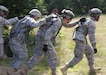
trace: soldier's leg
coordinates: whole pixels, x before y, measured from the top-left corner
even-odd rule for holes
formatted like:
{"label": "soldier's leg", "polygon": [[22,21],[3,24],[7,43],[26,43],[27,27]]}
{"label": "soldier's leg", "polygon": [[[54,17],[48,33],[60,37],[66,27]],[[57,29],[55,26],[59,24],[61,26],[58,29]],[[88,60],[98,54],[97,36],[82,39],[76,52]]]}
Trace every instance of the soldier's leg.
{"label": "soldier's leg", "polygon": [[15,54],[15,55],[12,65],[13,68],[18,70],[18,69],[22,68],[21,67],[28,57],[28,52],[26,46],[26,44],[19,44],[17,41],[17,44],[14,44],[9,47],[13,46],[11,47],[13,48],[11,48],[13,53]]}
{"label": "soldier's leg", "polygon": [[4,53],[4,44],[2,43],[0,43],[0,59],[3,59]]}
{"label": "soldier's leg", "polygon": [[51,68],[52,74],[53,75],[58,75],[56,73],[57,61],[57,55],[55,49],[54,49],[52,44],[49,44],[48,47],[48,49],[45,53],[46,58],[49,66]]}
{"label": "soldier's leg", "polygon": [[12,63],[11,71],[10,69],[7,74],[10,75],[15,75],[16,72],[20,71],[21,67],[26,60],[28,56],[27,52],[23,51],[19,52],[16,53],[18,54],[16,54],[13,62]]}
{"label": "soldier's leg", "polygon": [[17,54],[17,59],[13,65],[12,63],[12,67],[17,70],[19,70],[23,64],[23,62],[24,64],[27,58],[28,58],[28,54],[27,51],[18,51]]}
{"label": "soldier's leg", "polygon": [[43,55],[43,49],[42,51],[43,45],[39,43],[38,43],[36,44],[35,45],[34,50],[34,54],[33,55],[28,62],[27,66],[22,72],[21,70],[21,75],[27,75],[29,72],[33,67],[34,66],[38,64],[40,60],[42,55]]}
{"label": "soldier's leg", "polygon": [[77,40],[75,40],[76,43],[74,51],[74,56],[72,60],[62,68],[61,69],[61,73],[62,71],[63,75],[67,75],[67,72],[65,72],[69,69],[67,68],[72,68],[73,67],[82,60],[84,51],[85,49],[85,43],[81,41]]}
{"label": "soldier's leg", "polygon": [[36,65],[38,64],[40,60],[43,53],[43,50],[38,50],[34,51],[34,53],[32,57],[30,59],[27,66],[24,70],[21,71],[21,75],[28,75],[29,71]]}
{"label": "soldier's leg", "polygon": [[11,75],[11,73],[17,72],[21,67],[26,60],[28,56],[26,45],[24,44],[20,45],[22,44],[16,43],[18,44],[11,44],[9,45],[13,53],[13,59],[12,66],[10,66],[14,69],[12,71],[11,69],[8,73]]}
{"label": "soldier's leg", "polygon": [[30,59],[28,63],[28,67],[31,68],[39,62],[41,57],[43,54],[43,46],[42,41],[40,41],[39,37],[38,40],[36,40],[33,51],[34,54],[33,55]]}
{"label": "soldier's leg", "polygon": [[28,65],[29,69],[30,69],[37,64],[38,64],[38,63],[40,60],[43,53],[43,50],[39,49],[40,50],[35,50],[33,55],[30,59],[28,63]]}
{"label": "soldier's leg", "polygon": [[12,44],[13,45],[9,44],[10,47],[13,53],[13,59],[12,64],[10,68],[7,72],[7,75],[15,75],[16,70],[12,67],[13,65],[13,63],[14,65],[16,61],[17,63],[17,58],[18,60],[16,53],[14,49],[14,45]]}
{"label": "soldier's leg", "polygon": [[17,59],[17,54],[15,53],[17,53],[14,49],[14,45],[10,45],[12,44],[8,45],[10,46],[12,53],[13,51],[13,55],[12,60],[13,58],[12,64],[13,64],[17,61],[18,57]]}
{"label": "soldier's leg", "polygon": [[94,57],[92,48],[87,44],[86,47],[85,54],[88,60],[88,64],[90,69],[90,71],[95,71],[93,64],[94,66]]}
{"label": "soldier's leg", "polygon": [[4,40],[3,37],[2,39],[0,35],[0,59],[3,59],[4,53]]}

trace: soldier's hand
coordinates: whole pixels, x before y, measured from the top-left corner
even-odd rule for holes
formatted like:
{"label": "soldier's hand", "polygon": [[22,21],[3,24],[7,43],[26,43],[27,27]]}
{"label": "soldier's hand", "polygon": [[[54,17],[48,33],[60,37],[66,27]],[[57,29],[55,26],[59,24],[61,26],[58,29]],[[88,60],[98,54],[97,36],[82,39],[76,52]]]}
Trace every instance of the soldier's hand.
{"label": "soldier's hand", "polygon": [[94,54],[97,53],[98,50],[95,48],[94,49]]}
{"label": "soldier's hand", "polygon": [[48,49],[48,46],[46,45],[44,45],[43,50],[45,53]]}
{"label": "soldier's hand", "polygon": [[82,18],[78,21],[81,22],[85,22],[86,20],[86,18]]}

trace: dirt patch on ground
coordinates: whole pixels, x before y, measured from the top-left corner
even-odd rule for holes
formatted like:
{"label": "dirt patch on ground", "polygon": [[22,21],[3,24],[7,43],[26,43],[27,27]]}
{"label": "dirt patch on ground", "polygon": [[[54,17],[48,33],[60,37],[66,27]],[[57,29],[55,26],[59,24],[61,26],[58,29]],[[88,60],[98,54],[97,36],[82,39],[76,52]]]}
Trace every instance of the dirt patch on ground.
{"label": "dirt patch on ground", "polygon": [[[12,68],[8,67],[0,66],[0,75],[7,75],[7,71],[8,71]],[[14,74],[17,75],[21,75],[18,73]]]}

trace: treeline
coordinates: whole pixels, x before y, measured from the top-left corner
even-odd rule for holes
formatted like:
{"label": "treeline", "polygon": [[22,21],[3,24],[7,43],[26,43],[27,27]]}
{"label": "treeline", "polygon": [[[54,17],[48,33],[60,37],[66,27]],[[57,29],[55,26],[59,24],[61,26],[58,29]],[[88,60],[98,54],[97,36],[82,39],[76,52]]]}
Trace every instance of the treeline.
{"label": "treeline", "polygon": [[106,11],[106,0],[0,0],[0,4],[6,6],[10,11],[10,17],[28,14],[29,11],[33,8],[38,8],[43,14],[47,14],[51,13],[52,9],[56,8],[59,9],[60,12],[63,8],[65,8],[73,10],[76,15],[84,15],[88,13],[88,10],[94,7],[96,7],[100,8],[103,12],[105,15]]}

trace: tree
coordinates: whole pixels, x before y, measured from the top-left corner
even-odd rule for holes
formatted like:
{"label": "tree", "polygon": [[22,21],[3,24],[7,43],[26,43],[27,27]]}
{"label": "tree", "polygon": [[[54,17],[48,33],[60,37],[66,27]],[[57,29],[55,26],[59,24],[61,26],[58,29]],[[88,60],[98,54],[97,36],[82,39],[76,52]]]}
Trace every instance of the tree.
{"label": "tree", "polygon": [[73,11],[79,15],[83,15],[87,13],[88,13],[89,9],[93,8],[94,7],[99,7],[99,3],[98,0],[71,0],[72,4]]}
{"label": "tree", "polygon": [[0,4],[6,6],[9,10],[10,11],[9,16],[10,17],[23,15],[28,13],[28,12],[31,8],[36,6],[35,2],[36,4],[36,1],[39,1],[37,0],[2,0],[1,2],[0,0]]}
{"label": "tree", "polygon": [[50,14],[54,8],[60,9],[58,10],[60,11],[64,8],[72,9],[74,13],[76,13],[78,15],[83,15],[88,13],[88,10],[94,7],[97,7],[102,9],[104,13],[105,12],[106,14],[106,0],[0,0],[0,4],[5,6],[9,8],[10,12],[10,17],[14,16],[18,16],[22,14],[24,15],[28,13],[31,9],[31,8],[35,7],[33,8],[37,7],[43,14],[48,14],[46,13]]}
{"label": "tree", "polygon": [[54,8],[56,8],[60,10],[61,11],[64,7],[65,9],[65,0],[45,0],[45,3],[49,4],[47,6],[47,10],[49,14],[51,13]]}
{"label": "tree", "polygon": [[105,15],[106,13],[106,0],[99,0],[100,6],[100,7]]}

